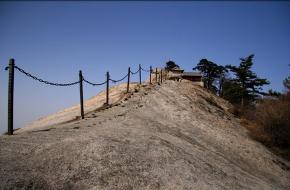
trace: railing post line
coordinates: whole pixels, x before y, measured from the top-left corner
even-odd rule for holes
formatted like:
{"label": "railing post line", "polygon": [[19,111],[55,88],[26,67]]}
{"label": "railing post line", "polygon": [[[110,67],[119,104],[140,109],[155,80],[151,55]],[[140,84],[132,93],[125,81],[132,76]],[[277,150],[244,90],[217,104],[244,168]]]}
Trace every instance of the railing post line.
{"label": "railing post line", "polygon": [[141,84],[141,64],[139,64],[139,84]]}
{"label": "railing post line", "polygon": [[84,111],[83,96],[83,79],[82,72],[80,69],[79,74],[79,78],[80,92],[80,102],[81,114],[81,118],[84,119]]}
{"label": "railing post line", "polygon": [[157,67],[156,70],[155,75],[156,79],[156,83],[158,83],[157,74]]}
{"label": "railing post line", "polygon": [[9,68],[8,85],[8,135],[13,135],[13,111],[14,101],[13,103],[14,95],[14,73],[15,61],[14,59],[10,59],[9,62]]}
{"label": "railing post line", "polygon": [[109,81],[110,75],[109,77],[109,72],[106,73],[107,79],[106,92],[106,105],[109,105]]}
{"label": "railing post line", "polygon": [[129,88],[130,80],[130,71],[131,73],[130,68],[129,66],[128,70],[128,74],[127,87],[127,94],[129,92]]}
{"label": "railing post line", "polygon": [[151,81],[152,67],[153,66],[150,66],[150,84],[152,84]]}

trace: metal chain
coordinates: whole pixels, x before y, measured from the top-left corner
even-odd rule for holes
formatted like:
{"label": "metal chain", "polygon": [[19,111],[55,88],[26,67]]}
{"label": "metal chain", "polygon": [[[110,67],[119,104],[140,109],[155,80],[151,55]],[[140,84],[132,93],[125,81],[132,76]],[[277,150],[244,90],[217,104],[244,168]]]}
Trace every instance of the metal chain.
{"label": "metal chain", "polygon": [[71,86],[79,83],[79,81],[70,83],[55,83],[47,81],[46,81],[35,76],[25,71],[17,66],[14,66],[15,70],[16,69],[27,76],[42,83],[49,84],[47,85],[60,86]]}
{"label": "metal chain", "polygon": [[96,86],[102,85],[106,83],[108,81],[106,81],[102,83],[94,83],[90,82],[83,78],[83,81],[91,85]]}
{"label": "metal chain", "polygon": [[[78,81],[70,83],[55,83],[47,81],[46,81],[35,76],[18,67],[19,66],[14,66],[15,70],[16,69],[27,76],[42,83],[49,84],[47,85],[60,86],[71,86],[79,83],[81,81]],[[93,83],[83,78],[83,81],[91,85],[96,86],[102,85],[106,84],[107,81],[105,81],[102,83]],[[135,72],[130,71],[130,72],[132,75],[136,74],[141,70],[145,71],[146,72],[150,72],[150,70],[146,70],[141,67]],[[119,82],[125,79],[128,75],[128,74],[121,79],[117,80],[109,79],[111,81],[115,83]],[[7,67],[4,69],[6,70],[9,68]]]}
{"label": "metal chain", "polygon": [[125,79],[128,75],[129,74],[125,75],[122,79],[117,80],[109,79],[111,81],[115,83],[119,82]]}
{"label": "metal chain", "polygon": [[141,66],[141,69],[146,72],[150,72],[150,70],[143,69]]}
{"label": "metal chain", "polygon": [[130,72],[132,75],[137,74],[140,70],[142,68],[140,68],[135,72],[130,71]]}

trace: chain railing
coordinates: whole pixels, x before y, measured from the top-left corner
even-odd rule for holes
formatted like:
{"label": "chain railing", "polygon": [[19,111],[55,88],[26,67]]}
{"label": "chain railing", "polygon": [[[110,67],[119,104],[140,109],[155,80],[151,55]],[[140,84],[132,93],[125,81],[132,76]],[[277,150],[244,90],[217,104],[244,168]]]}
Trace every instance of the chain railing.
{"label": "chain railing", "polygon": [[146,72],[150,72],[151,70],[150,69],[148,70],[144,69],[141,67],[140,67],[142,71]]}
{"label": "chain railing", "polygon": [[39,78],[29,73],[15,65],[14,68],[16,69],[27,76],[42,83],[55,86],[70,86],[75,85],[79,83],[79,81],[68,83],[56,83],[47,81]]}
{"label": "chain railing", "polygon": [[105,81],[101,83],[94,83],[87,80],[83,78],[83,81],[87,83],[88,84],[92,85],[93,86],[100,86],[106,84],[107,81]]}
{"label": "chain railing", "polygon": [[135,72],[130,71],[130,72],[132,75],[136,74],[141,70],[139,69]]}
{"label": "chain railing", "polygon": [[[128,71],[128,72],[125,76],[118,80],[113,80],[115,79],[110,78],[109,72],[107,72],[106,77],[106,81],[105,81],[101,83],[97,83],[91,82],[85,79],[82,74],[82,71],[79,71],[79,81],[68,83],[62,83],[50,82],[34,75],[15,65],[15,60],[10,58],[9,62],[9,66],[5,68],[5,70],[9,70],[8,87],[8,135],[12,135],[13,133],[13,108],[14,86],[14,71],[15,69],[19,71],[21,73],[32,79],[44,84],[48,85],[65,87],[63,86],[72,86],[78,84],[79,84],[80,88],[80,99],[81,117],[83,120],[84,116],[83,91],[83,82],[93,86],[101,86],[105,84],[106,84],[106,101],[105,105],[109,105],[109,83],[110,81],[114,83],[120,82],[127,78],[127,93],[129,92],[130,78],[131,73],[133,75],[139,73],[139,83],[142,84],[141,77],[141,73],[142,71],[147,72],[149,72],[150,78],[149,84],[152,84],[151,76],[153,72],[151,65],[149,70],[143,69],[139,63],[139,68],[136,72],[132,72],[129,66]],[[158,83],[157,74],[157,67],[155,72],[156,78],[156,83]],[[159,76],[159,82],[160,80],[162,84],[162,69],[160,75],[161,77],[161,81]]]}
{"label": "chain railing", "polygon": [[110,78],[109,80],[115,83],[123,81],[126,77],[128,77],[129,74],[126,75],[122,78],[118,80],[114,80]]}

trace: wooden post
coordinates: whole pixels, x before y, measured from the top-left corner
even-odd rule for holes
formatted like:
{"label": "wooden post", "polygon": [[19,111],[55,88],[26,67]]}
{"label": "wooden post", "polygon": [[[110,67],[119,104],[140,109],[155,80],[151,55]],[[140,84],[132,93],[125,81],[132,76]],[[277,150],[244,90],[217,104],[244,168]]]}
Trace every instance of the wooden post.
{"label": "wooden post", "polygon": [[158,83],[157,74],[157,67],[156,70],[155,75],[156,79],[156,83]]}
{"label": "wooden post", "polygon": [[139,63],[139,84],[141,84],[141,65]]}
{"label": "wooden post", "polygon": [[151,81],[152,67],[153,66],[150,66],[150,84],[152,84]]}
{"label": "wooden post", "polygon": [[14,59],[10,59],[9,62],[9,70],[8,87],[8,135],[13,135],[13,110],[14,88],[14,71],[15,61]]}
{"label": "wooden post", "polygon": [[109,79],[110,75],[109,77],[109,72],[106,73],[107,79],[106,92],[106,105],[109,105]]}
{"label": "wooden post", "polygon": [[129,88],[130,80],[130,71],[131,73],[130,68],[129,66],[128,71],[128,75],[127,88],[127,94],[129,92]]}
{"label": "wooden post", "polygon": [[162,78],[163,80],[162,76],[163,78],[162,73],[162,68],[161,71],[161,84],[162,82]]}
{"label": "wooden post", "polygon": [[83,79],[82,72],[80,69],[79,74],[79,79],[80,93],[80,102],[81,114],[81,118],[84,119],[84,112],[83,97]]}

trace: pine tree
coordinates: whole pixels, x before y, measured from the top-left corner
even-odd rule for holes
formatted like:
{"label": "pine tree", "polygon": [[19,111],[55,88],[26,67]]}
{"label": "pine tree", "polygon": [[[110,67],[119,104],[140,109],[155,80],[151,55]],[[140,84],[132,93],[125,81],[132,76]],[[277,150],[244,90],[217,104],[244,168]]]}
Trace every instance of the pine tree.
{"label": "pine tree", "polygon": [[270,96],[275,97],[281,97],[282,94],[281,93],[271,89],[269,89],[267,93],[264,94]]}
{"label": "pine tree", "polygon": [[213,62],[206,59],[201,59],[197,66],[192,69],[194,70],[198,70],[202,73],[203,77],[203,80],[206,88],[214,92],[220,91],[221,90],[221,86],[220,84],[218,89],[214,84],[214,82],[218,79],[220,79],[219,83],[221,83],[223,81],[221,80],[223,75],[226,70],[223,66],[220,66]]}
{"label": "pine tree", "polygon": [[234,104],[238,104],[241,102],[242,96],[241,98],[242,90],[242,89],[240,85],[235,81],[229,78],[224,78],[224,80],[222,84],[222,98],[223,98],[229,101]]}
{"label": "pine tree", "polygon": [[179,65],[178,65],[173,61],[170,61],[166,62],[165,68],[166,70],[170,70],[174,68],[180,68]]}
{"label": "pine tree", "polygon": [[254,100],[259,94],[262,94],[261,90],[263,85],[269,84],[270,83],[266,80],[268,79],[259,78],[251,69],[253,65],[253,60],[254,56],[253,54],[245,58],[240,58],[241,62],[239,66],[237,67],[238,66],[227,65],[226,68],[227,68],[232,72],[233,72],[236,77],[236,78],[232,80],[237,83],[240,87],[241,89],[240,93],[241,101],[241,106],[244,106],[245,102],[246,101],[250,102]]}
{"label": "pine tree", "polygon": [[[286,89],[286,92],[287,90],[289,94],[290,90],[290,76],[289,76],[283,80],[283,84]],[[290,63],[288,66],[290,67]]]}

